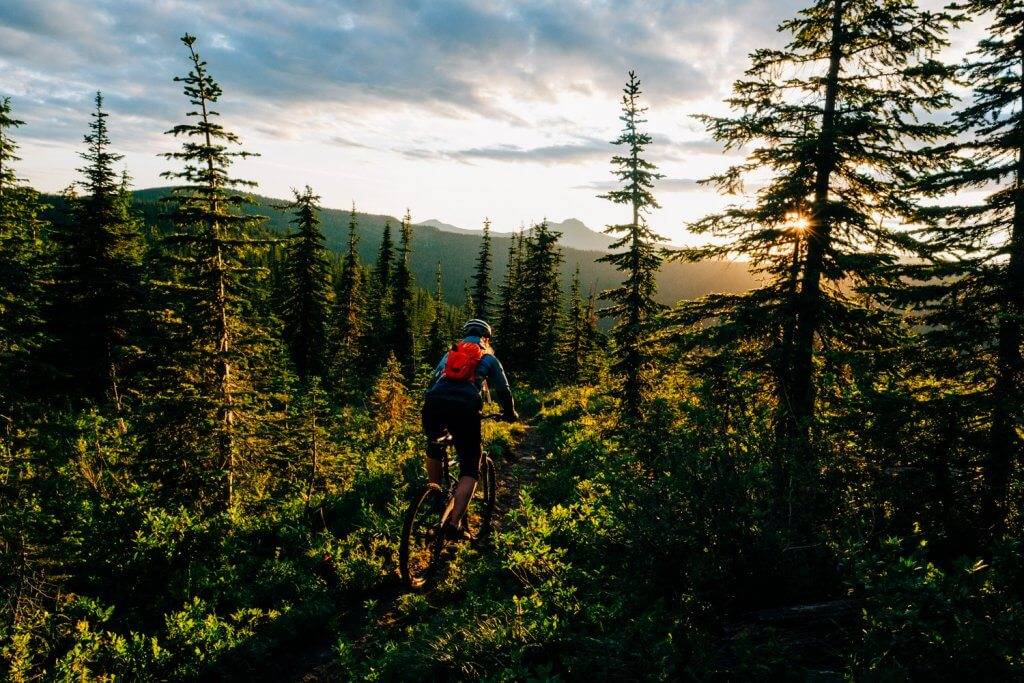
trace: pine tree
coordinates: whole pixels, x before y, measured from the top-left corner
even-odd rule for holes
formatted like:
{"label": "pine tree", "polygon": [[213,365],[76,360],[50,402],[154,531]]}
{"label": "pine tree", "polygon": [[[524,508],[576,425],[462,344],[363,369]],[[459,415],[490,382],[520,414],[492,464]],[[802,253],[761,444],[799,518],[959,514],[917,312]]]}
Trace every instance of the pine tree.
{"label": "pine tree", "polygon": [[[945,126],[926,120],[927,113],[948,104],[947,69],[933,59],[944,45],[949,16],[919,11],[911,0],[820,0],[779,27],[793,37],[784,49],[757,49],[745,77],[736,83],[729,103],[738,113],[734,118],[702,116],[711,134],[728,148],[753,147],[747,161],[705,181],[731,194],[742,193],[744,179],[752,172],[770,171],[773,175],[751,205],[735,206],[690,225],[690,231],[714,235],[723,242],[706,248],[679,251],[679,256],[693,260],[738,257],[748,260],[766,284],[742,295],[713,295],[680,307],[676,320],[689,330],[684,337],[690,347],[770,375],[776,387],[779,454],[797,452],[802,473],[811,476],[810,432],[815,416],[821,343],[834,350],[833,361],[841,349],[876,348],[891,339],[884,309],[870,306],[869,287],[891,282],[887,272],[897,251],[910,245],[898,225],[914,211],[908,181],[924,161],[914,148],[944,134]],[[781,460],[775,464],[777,482],[786,481]],[[850,295],[851,285],[861,294]]]}
{"label": "pine tree", "polygon": [[349,219],[347,248],[335,291],[335,299],[331,338],[332,375],[336,385],[344,387],[355,387],[363,368],[358,367],[357,358],[360,343],[365,333],[364,326],[364,312],[366,305],[364,287],[363,270],[358,251],[357,215],[355,205],[353,204]]}
{"label": "pine tree", "polygon": [[491,315],[492,309],[491,280],[492,265],[490,228],[491,224],[490,219],[485,219],[482,238],[474,275],[474,287],[473,292],[474,310],[466,312],[471,316],[486,319]]}
{"label": "pine tree", "polygon": [[25,121],[13,118],[10,97],[4,97],[0,102],[0,197],[8,191],[12,191],[20,183],[13,169],[13,163],[22,160],[17,155],[18,145],[10,136],[12,130],[25,125]]}
{"label": "pine tree", "polygon": [[613,144],[624,146],[624,153],[612,157],[613,172],[623,187],[601,196],[617,204],[628,204],[632,210],[631,222],[609,226],[605,232],[620,238],[609,247],[614,251],[598,260],[612,264],[626,276],[621,286],[602,293],[602,297],[612,302],[600,315],[617,318],[611,334],[615,341],[615,361],[612,369],[623,378],[622,411],[625,418],[632,421],[640,418],[643,403],[650,384],[648,377],[650,327],[651,319],[663,309],[654,299],[656,288],[655,278],[662,261],[657,244],[664,240],[647,226],[645,214],[659,207],[652,193],[654,181],[662,177],[653,164],[642,158],[645,149],[652,141],[651,136],[640,130],[647,108],[640,105],[640,79],[630,70],[628,81],[623,91],[621,120],[624,124],[623,131]]}
{"label": "pine tree", "polygon": [[522,365],[522,329],[521,325],[522,291],[521,285],[522,279],[523,240],[521,232],[513,236],[510,243],[508,259],[504,279],[499,288],[500,302],[497,325],[497,336],[500,340],[502,361],[509,369],[518,370]]}
{"label": "pine tree", "polygon": [[329,295],[330,287],[329,264],[319,217],[319,198],[307,185],[303,191],[294,190],[294,203],[287,207],[295,213],[292,223],[297,228],[285,250],[283,331],[299,380],[306,381],[313,376],[323,377],[326,365],[326,334],[329,311]]}
{"label": "pine tree", "polygon": [[592,286],[583,314],[583,357],[588,361],[581,372],[581,379],[585,381],[594,381],[598,376],[593,361],[601,357],[599,353],[602,336],[598,326],[599,319],[597,307],[597,296],[596,292]]}
{"label": "pine tree", "polygon": [[468,319],[476,317],[476,313],[477,307],[474,299],[473,292],[470,287],[468,282],[464,282],[463,303],[462,309],[464,317]]}
{"label": "pine tree", "polygon": [[[261,354],[262,337],[246,316],[248,303],[254,298],[247,281],[255,270],[246,257],[266,241],[250,238],[249,233],[262,217],[243,214],[240,209],[251,200],[236,191],[240,188],[255,186],[254,182],[232,178],[227,171],[234,160],[253,156],[250,152],[229,150],[229,145],[239,144],[239,138],[216,121],[219,114],[211,108],[223,93],[195,49],[195,37],[187,34],[181,39],[188,49],[192,66],[187,76],[176,78],[194,109],[186,114],[190,121],[176,126],[167,133],[185,139],[181,151],[164,154],[167,159],[182,162],[183,169],[164,172],[163,177],[184,181],[184,186],[175,187],[169,199],[172,205],[171,217],[179,229],[164,239],[171,248],[177,247],[176,268],[181,281],[177,289],[184,297],[179,304],[187,324],[185,356],[173,371],[182,377],[176,394],[199,399],[199,409],[209,416],[219,471],[223,474],[224,498],[230,510],[235,505],[235,486],[241,446],[237,441],[240,417],[250,426],[258,422],[250,417],[258,392],[251,390],[253,379],[261,375],[254,366]],[[197,428],[205,432],[205,418]]]}
{"label": "pine tree", "polygon": [[967,380],[979,389],[966,394],[959,390],[944,398],[943,410],[950,410],[952,397],[965,424],[975,425],[972,440],[986,445],[981,503],[981,527],[995,534],[1005,531],[1008,496],[1014,465],[1021,463],[1022,449],[1020,433],[1024,411],[1024,358],[1020,352],[1024,334],[1024,15],[1019,2],[1008,0],[971,0],[952,7],[992,21],[988,31],[964,68],[964,77],[974,87],[973,102],[957,113],[956,122],[962,141],[934,149],[935,158],[951,161],[954,166],[931,176],[923,185],[931,194],[964,196],[969,191],[983,189],[988,195],[980,203],[933,207],[925,213],[930,225],[924,232],[931,252],[931,264],[914,270],[923,283],[913,292],[925,309],[929,339],[943,351],[935,372],[957,382]]}
{"label": "pine tree", "polygon": [[411,269],[411,248],[412,231],[411,214],[407,210],[401,225],[401,235],[394,278],[394,293],[393,304],[394,326],[392,332],[392,342],[390,346],[402,369],[404,375],[409,381],[414,377],[417,359],[416,354],[415,335],[413,327],[413,307],[414,285]]}
{"label": "pine tree", "polygon": [[385,437],[398,430],[407,420],[412,407],[412,401],[404,384],[401,365],[393,354],[389,354],[387,359],[372,387],[370,394],[370,411],[375,420],[375,424],[378,436]]}
{"label": "pine tree", "polygon": [[49,259],[40,237],[43,225],[39,215],[43,207],[36,192],[20,184],[14,170],[18,146],[10,134],[25,123],[13,117],[10,99],[5,97],[0,103],[0,377],[0,414],[5,423],[0,429],[0,434],[6,435],[16,417],[23,413],[30,398],[46,394],[37,389],[50,378],[40,368],[39,353],[46,340],[43,315],[46,304],[45,282],[49,276]]}
{"label": "pine tree", "polygon": [[70,375],[70,390],[93,400],[108,399],[119,407],[123,389],[119,386],[129,363],[136,355],[142,300],[142,243],[139,221],[132,216],[126,174],[120,176],[113,166],[124,157],[111,151],[102,95],[97,92],[89,133],[85,134],[86,151],[79,154],[87,165],[78,170],[85,178],[78,185],[83,193],[72,197],[72,221],[55,235],[59,247],[54,300],[55,309],[50,316],[55,326],[54,363]]}
{"label": "pine tree", "polygon": [[293,446],[301,455],[302,469],[293,480],[304,481],[304,507],[307,517],[314,507],[319,507],[319,519],[323,522],[323,509],[317,503],[323,488],[323,473],[325,456],[330,435],[329,426],[330,410],[325,393],[321,385],[320,377],[311,375],[296,399],[292,408],[297,423],[293,428],[299,442]]}
{"label": "pine tree", "polygon": [[435,293],[433,301],[433,315],[429,329],[425,351],[426,360],[430,363],[437,363],[448,348],[450,340],[448,333],[449,326],[447,322],[448,314],[444,298],[442,264],[439,260],[436,270],[436,280]]}
{"label": "pine tree", "polygon": [[551,230],[547,222],[543,221],[533,227],[523,244],[524,250],[519,278],[521,303],[521,348],[523,368],[534,381],[543,386],[549,384],[556,375],[557,356],[559,350],[561,307],[560,268],[563,258],[557,243],[561,233]]}
{"label": "pine tree", "polygon": [[569,299],[566,312],[567,332],[564,343],[562,367],[564,379],[571,383],[579,383],[586,360],[587,348],[587,320],[581,292],[580,275],[580,267],[577,263],[572,279]]}
{"label": "pine tree", "polygon": [[392,307],[395,251],[391,233],[390,221],[386,219],[375,265],[366,298],[369,323],[364,332],[364,356],[367,361],[366,371],[376,374],[387,359],[393,337],[394,323]]}
{"label": "pine tree", "polygon": [[[3,530],[0,545],[0,599],[3,603],[5,633],[31,633],[30,622],[39,622],[52,602],[53,579],[64,572],[66,558],[56,549],[53,536],[66,534],[48,502],[56,500],[58,506],[67,504],[62,494],[69,489],[51,485],[67,458],[56,459],[39,445],[44,441],[33,427],[51,421],[54,402],[50,392],[52,378],[40,356],[47,341],[44,317],[49,292],[45,285],[52,273],[51,256],[42,237],[45,226],[39,215],[44,208],[35,190],[21,184],[14,171],[18,147],[10,134],[24,123],[13,117],[9,98],[0,99],[0,461],[4,470],[0,485],[0,526]],[[6,662],[32,648],[33,641],[27,640],[20,654],[18,644],[5,646]],[[17,677],[22,673],[12,666],[7,667]]]}

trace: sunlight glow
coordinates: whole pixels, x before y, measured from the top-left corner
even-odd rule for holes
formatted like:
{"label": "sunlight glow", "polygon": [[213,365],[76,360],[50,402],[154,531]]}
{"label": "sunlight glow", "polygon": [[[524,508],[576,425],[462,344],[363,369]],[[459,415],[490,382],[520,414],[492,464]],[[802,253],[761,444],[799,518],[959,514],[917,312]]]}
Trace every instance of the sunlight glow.
{"label": "sunlight glow", "polygon": [[791,229],[795,231],[799,234],[803,234],[807,232],[810,227],[809,219],[803,213],[797,212],[788,212],[785,216],[785,224]]}

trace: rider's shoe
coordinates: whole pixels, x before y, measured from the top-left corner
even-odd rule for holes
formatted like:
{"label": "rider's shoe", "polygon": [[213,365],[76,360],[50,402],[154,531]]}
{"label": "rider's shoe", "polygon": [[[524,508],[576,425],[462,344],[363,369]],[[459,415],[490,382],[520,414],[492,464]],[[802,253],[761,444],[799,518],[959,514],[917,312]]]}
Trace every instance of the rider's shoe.
{"label": "rider's shoe", "polygon": [[469,541],[473,540],[473,536],[467,529],[454,527],[450,524],[445,524],[443,530],[446,540],[453,541]]}

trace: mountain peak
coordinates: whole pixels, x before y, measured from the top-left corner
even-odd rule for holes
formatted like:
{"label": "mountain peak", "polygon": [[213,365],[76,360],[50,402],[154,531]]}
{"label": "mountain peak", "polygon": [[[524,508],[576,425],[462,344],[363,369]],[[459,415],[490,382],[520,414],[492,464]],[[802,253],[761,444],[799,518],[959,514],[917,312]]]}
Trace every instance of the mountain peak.
{"label": "mountain peak", "polygon": [[[570,218],[560,222],[550,221],[548,223],[550,228],[561,233],[560,244],[570,248],[588,251],[607,251],[613,240],[609,237],[588,227],[584,222],[576,218]],[[436,219],[430,219],[417,224],[452,233],[481,235],[483,230],[462,228]]]}
{"label": "mountain peak", "polygon": [[577,218],[570,218],[560,222],[548,222],[551,228],[562,233],[561,242],[566,245],[578,249],[592,251],[607,251],[614,240],[610,237],[594,230]]}

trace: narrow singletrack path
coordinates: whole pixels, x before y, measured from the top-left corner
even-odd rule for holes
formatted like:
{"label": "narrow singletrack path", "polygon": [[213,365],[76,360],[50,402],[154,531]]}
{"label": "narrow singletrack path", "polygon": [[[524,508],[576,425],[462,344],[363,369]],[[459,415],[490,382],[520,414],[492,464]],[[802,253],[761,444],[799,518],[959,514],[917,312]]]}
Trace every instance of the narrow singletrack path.
{"label": "narrow singletrack path", "polygon": [[[339,636],[348,638],[357,658],[361,659],[374,656],[369,651],[380,639],[372,636],[399,628],[414,620],[415,616],[403,616],[399,608],[399,600],[406,592],[396,571],[384,578],[380,585],[364,597],[361,604],[354,605],[340,620],[340,629],[329,634],[331,638],[315,644],[308,656],[302,658],[296,674],[284,678],[300,683],[316,683],[342,680],[345,676],[339,669],[334,643]],[[540,466],[543,449],[534,429],[528,427],[516,440],[511,454],[507,457],[496,457],[496,504],[491,534],[500,532],[509,511],[519,506],[521,487],[535,479]],[[456,592],[428,592],[424,595],[432,606],[439,608],[455,603],[461,595]]]}

